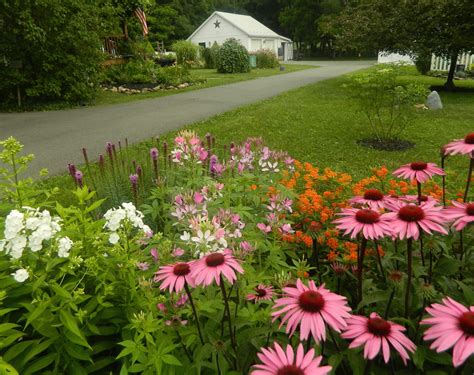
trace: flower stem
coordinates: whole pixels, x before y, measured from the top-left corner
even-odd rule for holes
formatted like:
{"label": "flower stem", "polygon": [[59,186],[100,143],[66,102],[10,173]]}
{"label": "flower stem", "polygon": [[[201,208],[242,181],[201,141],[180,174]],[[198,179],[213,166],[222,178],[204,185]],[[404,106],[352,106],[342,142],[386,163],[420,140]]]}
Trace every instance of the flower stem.
{"label": "flower stem", "polygon": [[230,337],[232,347],[236,357],[235,360],[235,365],[237,369],[238,367],[238,362],[237,357],[238,359],[237,344],[233,332],[232,326],[231,315],[228,301],[228,297],[226,293],[224,282],[222,275],[221,274],[220,281],[220,286],[222,294],[224,299],[225,311],[226,311]]}
{"label": "flower stem", "polygon": [[199,337],[202,345],[204,345],[204,342],[201,330],[200,324],[195,306],[193,300],[192,295],[189,289],[189,287],[186,281],[184,285],[186,293],[189,299],[192,310],[196,321]]}
{"label": "flower stem", "polygon": [[405,297],[405,318],[408,318],[409,311],[410,293],[412,278],[412,247],[413,239],[408,237],[407,242],[407,281]]}
{"label": "flower stem", "polygon": [[358,304],[362,301],[363,295],[362,287],[363,281],[363,263],[365,255],[367,244],[367,240],[364,236],[362,238],[358,254],[358,266],[357,270],[358,288]]}
{"label": "flower stem", "polygon": [[472,174],[474,167],[474,159],[471,154],[469,170],[468,175],[465,191],[463,198],[463,203],[467,202],[468,194],[470,186],[472,175]]}
{"label": "flower stem", "polygon": [[317,239],[313,238],[312,245],[312,256],[315,262],[316,270],[319,282],[321,285],[322,281],[319,261],[319,257],[317,245]]}
{"label": "flower stem", "polygon": [[179,333],[178,329],[175,329],[176,334],[184,350],[189,361],[192,363],[192,358],[188,350],[185,345],[181,336]]}
{"label": "flower stem", "polygon": [[[443,206],[446,207],[446,176],[447,175],[443,174],[442,179],[442,192]],[[441,157],[441,167],[444,171],[445,165],[445,158],[444,153]]]}
{"label": "flower stem", "polygon": [[386,309],[384,316],[384,319],[387,320],[388,318],[389,313],[391,306],[392,303],[394,298],[395,292],[395,288],[393,288],[388,301]]}
{"label": "flower stem", "polygon": [[378,263],[380,268],[381,274],[384,281],[385,284],[386,282],[386,278],[385,273],[381,259],[381,257],[378,249],[378,245],[377,241],[374,241],[375,246],[375,250],[377,258]]}
{"label": "flower stem", "polygon": [[417,183],[418,205],[421,205],[422,200],[421,183],[417,181]]}

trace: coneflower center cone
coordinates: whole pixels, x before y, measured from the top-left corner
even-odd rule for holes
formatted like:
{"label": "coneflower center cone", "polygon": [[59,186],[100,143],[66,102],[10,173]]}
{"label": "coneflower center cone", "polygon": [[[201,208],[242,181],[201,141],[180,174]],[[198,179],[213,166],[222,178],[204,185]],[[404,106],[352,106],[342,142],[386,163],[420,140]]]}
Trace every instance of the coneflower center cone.
{"label": "coneflower center cone", "polygon": [[315,291],[306,291],[302,293],[299,297],[299,304],[301,308],[305,311],[314,313],[318,312],[322,310],[325,304],[325,300],[321,294]]}
{"label": "coneflower center cone", "polygon": [[384,197],[383,193],[376,189],[370,189],[364,192],[364,199],[376,201],[379,201],[383,199]]}
{"label": "coneflower center cone", "polygon": [[428,165],[427,164],[426,162],[414,162],[410,164],[410,166],[412,170],[421,171],[426,169]]}
{"label": "coneflower center cone", "polygon": [[225,258],[223,254],[219,253],[215,253],[208,255],[206,258],[206,265],[210,267],[216,267],[221,265],[225,262]]}
{"label": "coneflower center cone", "polygon": [[174,275],[179,276],[184,276],[190,273],[190,266],[186,263],[179,263],[174,266],[173,271]]}
{"label": "coneflower center cone", "polygon": [[292,365],[288,365],[283,367],[277,371],[277,375],[304,375],[304,371],[300,368],[298,366]]}
{"label": "coneflower center cone", "polygon": [[474,337],[474,312],[464,312],[459,318],[459,328],[464,331],[467,335]]}
{"label": "coneflower center cone", "polygon": [[403,207],[399,210],[398,215],[399,218],[404,221],[409,222],[414,222],[419,221],[423,219],[425,215],[423,209],[417,206],[413,205],[410,205]]}
{"label": "coneflower center cone", "polygon": [[376,211],[368,209],[361,209],[356,213],[355,217],[358,222],[366,224],[372,224],[378,222],[380,216]]}
{"label": "coneflower center cone", "polygon": [[374,318],[369,318],[367,323],[367,327],[370,333],[374,334],[375,336],[386,337],[390,333],[391,329],[391,325],[385,320],[381,318],[376,317]]}
{"label": "coneflower center cone", "polygon": [[263,297],[267,295],[267,293],[265,289],[257,288],[255,290],[257,295],[260,297]]}
{"label": "coneflower center cone", "polygon": [[474,216],[474,203],[469,203],[471,204],[467,204],[466,209],[466,211],[467,215],[472,216]]}
{"label": "coneflower center cone", "polygon": [[468,144],[474,144],[474,133],[470,133],[465,137],[464,142]]}

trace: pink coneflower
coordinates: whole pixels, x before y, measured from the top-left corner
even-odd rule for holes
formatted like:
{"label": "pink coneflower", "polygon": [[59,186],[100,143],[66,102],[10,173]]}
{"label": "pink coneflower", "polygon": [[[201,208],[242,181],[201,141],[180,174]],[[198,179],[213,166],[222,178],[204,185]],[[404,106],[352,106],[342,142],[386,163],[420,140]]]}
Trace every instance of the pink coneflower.
{"label": "pink coneflower", "polygon": [[292,336],[299,324],[300,326],[300,340],[307,340],[311,333],[316,342],[324,341],[326,338],[326,324],[339,333],[346,325],[345,319],[351,316],[349,313],[350,309],[347,305],[346,298],[337,294],[331,292],[322,285],[318,288],[312,280],[309,281],[309,286],[304,285],[299,278],[295,288],[291,287],[286,287],[282,290],[287,294],[282,298],[277,299],[273,308],[276,309],[283,307],[278,311],[272,312],[274,322],[279,316],[284,315],[280,325],[287,323],[286,332]]}
{"label": "pink coneflower", "polygon": [[238,261],[232,256],[232,252],[229,248],[222,252],[209,254],[194,262],[193,261],[191,274],[195,281],[196,285],[209,286],[214,280],[219,286],[221,275],[227,279],[232,284],[237,279],[235,271],[242,273],[244,272]]}
{"label": "pink coneflower", "polygon": [[374,210],[379,210],[385,208],[385,202],[389,199],[393,199],[388,196],[386,196],[380,191],[376,189],[370,189],[365,191],[363,196],[356,196],[350,199],[349,203],[353,205],[361,205],[361,206],[365,205]]}
{"label": "pink coneflower", "polygon": [[419,183],[423,183],[427,181],[436,175],[445,175],[445,172],[434,163],[418,162],[415,162],[404,165],[392,173],[397,177],[407,179],[411,181],[416,181]]}
{"label": "pink coneflower", "polygon": [[419,237],[421,232],[425,232],[431,235],[433,231],[445,234],[449,233],[443,225],[446,221],[442,207],[435,206],[433,203],[425,202],[419,206],[412,204],[406,204],[400,201],[393,201],[389,208],[394,211],[384,215],[391,220],[391,225],[393,232],[393,234],[403,240],[405,238],[412,238],[416,241]]}
{"label": "pink coneflower", "polygon": [[337,277],[338,276],[343,276],[346,272],[348,270],[348,266],[339,262],[332,262],[330,266],[333,270]]}
{"label": "pink coneflower", "polygon": [[322,360],[322,356],[314,357],[314,349],[310,349],[305,355],[302,343],[300,343],[297,349],[296,354],[291,346],[288,344],[285,351],[278,343],[274,343],[274,349],[270,347],[261,349],[261,353],[256,353],[262,364],[253,365],[253,369],[250,374],[253,375],[324,375],[328,373],[332,370],[332,366],[319,366]]}
{"label": "pink coneflower", "polygon": [[365,239],[377,239],[391,234],[391,229],[390,220],[388,220],[385,214],[382,215],[376,211],[369,209],[346,208],[341,210],[343,212],[336,214],[343,217],[335,220],[334,222],[337,228],[345,231],[344,235],[351,234],[351,238],[355,238],[361,231]]}
{"label": "pink coneflower", "polygon": [[448,297],[443,299],[441,304],[436,303],[425,309],[432,316],[421,321],[420,324],[432,325],[424,332],[424,340],[435,340],[431,345],[431,349],[435,349],[438,353],[449,349],[454,346],[453,353],[453,365],[457,367],[463,364],[474,352],[474,306],[466,307]]}
{"label": "pink coneflower", "polygon": [[453,226],[457,231],[461,231],[464,227],[470,223],[474,222],[474,202],[465,203],[461,203],[456,201],[452,201],[453,206],[447,208],[444,212],[445,217],[450,221],[454,221]]}
{"label": "pink coneflower", "polygon": [[341,337],[348,339],[354,339],[349,346],[349,348],[355,348],[364,345],[364,358],[372,360],[382,350],[384,361],[388,363],[390,356],[390,346],[397,351],[406,365],[409,358],[407,351],[414,352],[416,348],[415,344],[402,333],[406,330],[403,326],[394,323],[383,319],[377,313],[371,313],[369,317],[354,315],[347,320],[347,327],[342,334]]}
{"label": "pink coneflower", "polygon": [[193,278],[191,275],[191,268],[190,264],[183,262],[171,265],[161,266],[159,270],[155,274],[154,281],[158,282],[162,281],[160,288],[161,290],[168,288],[170,293],[177,293],[181,291],[184,287],[187,282],[191,287],[195,285]]}
{"label": "pink coneflower", "polygon": [[471,154],[474,150],[474,132],[466,135],[464,139],[458,139],[451,142],[444,146],[445,155],[466,154]]}
{"label": "pink coneflower", "polygon": [[273,295],[273,290],[272,286],[267,286],[263,284],[259,284],[258,286],[254,288],[255,292],[247,295],[247,300],[257,302],[264,300],[271,300]]}

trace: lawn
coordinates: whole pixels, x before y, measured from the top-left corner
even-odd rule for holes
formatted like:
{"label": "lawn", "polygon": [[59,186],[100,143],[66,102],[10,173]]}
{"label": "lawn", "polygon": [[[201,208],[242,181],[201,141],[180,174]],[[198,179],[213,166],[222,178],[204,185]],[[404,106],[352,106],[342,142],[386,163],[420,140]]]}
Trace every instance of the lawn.
{"label": "lawn", "polygon": [[289,73],[301,70],[317,68],[313,65],[282,64],[285,70],[281,71],[280,68],[266,69],[253,69],[248,73],[219,74],[215,69],[191,69],[191,75],[195,78],[205,79],[205,82],[182,89],[176,90],[166,90],[155,92],[143,93],[130,95],[126,94],[116,93],[108,91],[100,91],[92,105],[103,105],[123,103],[132,101],[159,97],[166,96],[199,89],[222,85],[264,77]]}

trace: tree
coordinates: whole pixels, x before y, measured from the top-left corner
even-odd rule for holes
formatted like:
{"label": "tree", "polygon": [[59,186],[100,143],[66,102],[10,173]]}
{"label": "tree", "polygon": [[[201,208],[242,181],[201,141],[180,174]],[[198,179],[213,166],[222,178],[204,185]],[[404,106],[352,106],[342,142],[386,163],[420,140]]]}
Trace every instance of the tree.
{"label": "tree", "polygon": [[451,90],[454,86],[453,80],[459,53],[474,51],[474,23],[471,18],[474,13],[474,2],[470,0],[408,0],[404,1],[394,0],[364,0],[346,9],[339,18],[340,34],[336,37],[339,48],[375,49],[380,51],[393,52],[408,54],[415,58],[419,55],[434,54],[450,59],[451,63],[445,87]]}
{"label": "tree", "polygon": [[90,100],[94,95],[98,81],[101,56],[99,30],[101,26],[100,11],[93,0],[0,0],[0,98],[4,102],[15,98],[17,94],[38,100],[53,100],[60,99],[73,102]]}

